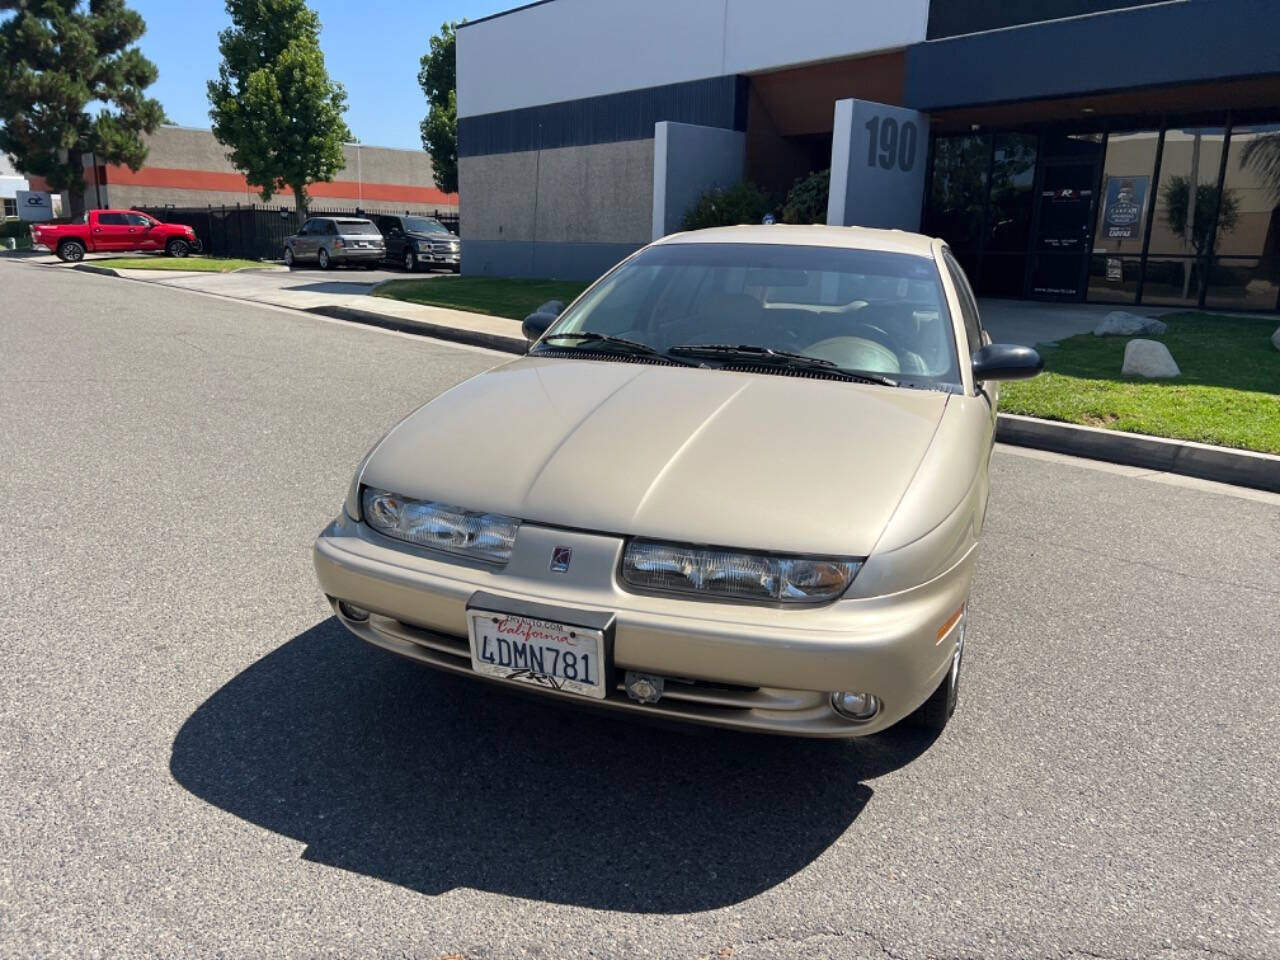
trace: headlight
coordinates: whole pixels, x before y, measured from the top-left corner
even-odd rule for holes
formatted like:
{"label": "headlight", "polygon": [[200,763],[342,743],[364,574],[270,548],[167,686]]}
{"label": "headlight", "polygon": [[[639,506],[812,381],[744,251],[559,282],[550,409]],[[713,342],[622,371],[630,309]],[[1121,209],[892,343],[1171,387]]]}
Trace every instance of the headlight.
{"label": "headlight", "polygon": [[847,589],[861,565],[861,561],[852,559],[792,557],[637,540],[628,542],[623,558],[622,579],[629,586],[640,590],[701,597],[776,603],[815,603],[833,600]]}
{"label": "headlight", "polygon": [[363,519],[374,529],[387,536],[457,555],[502,564],[509,560],[519,524],[518,520],[506,516],[470,511],[436,502],[416,500],[372,488],[364,488],[362,497]]}

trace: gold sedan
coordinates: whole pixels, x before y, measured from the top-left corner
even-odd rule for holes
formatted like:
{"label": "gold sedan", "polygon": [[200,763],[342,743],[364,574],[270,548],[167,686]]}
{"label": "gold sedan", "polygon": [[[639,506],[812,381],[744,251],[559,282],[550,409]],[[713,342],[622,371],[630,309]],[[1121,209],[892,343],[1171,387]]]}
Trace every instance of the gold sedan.
{"label": "gold sedan", "polygon": [[418,409],[377,443],[355,472],[342,513],[317,539],[313,558],[321,586],[344,625],[368,642],[437,668],[612,709],[742,729],[820,737],[859,737],[908,719],[941,730],[955,709],[975,555],[986,509],[999,380],[1035,376],[1042,362],[1030,348],[989,344],[964,275],[942,241],[891,230],[768,226],[718,229],[668,237],[642,249],[597,282],[561,314],[537,313],[524,322],[530,353],[462,383]]}

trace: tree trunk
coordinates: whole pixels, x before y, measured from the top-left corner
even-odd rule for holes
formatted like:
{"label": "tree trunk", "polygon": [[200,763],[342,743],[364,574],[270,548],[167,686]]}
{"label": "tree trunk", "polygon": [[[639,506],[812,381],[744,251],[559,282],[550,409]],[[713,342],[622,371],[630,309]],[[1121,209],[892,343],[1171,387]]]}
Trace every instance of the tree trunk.
{"label": "tree trunk", "polygon": [[294,195],[297,211],[300,223],[305,220],[308,214],[308,198],[304,186],[296,185],[292,187]]}
{"label": "tree trunk", "polygon": [[69,216],[74,219],[83,215],[86,210],[86,192],[85,173],[82,156],[74,151],[68,157],[68,163],[70,167],[70,177],[64,200],[64,216]]}

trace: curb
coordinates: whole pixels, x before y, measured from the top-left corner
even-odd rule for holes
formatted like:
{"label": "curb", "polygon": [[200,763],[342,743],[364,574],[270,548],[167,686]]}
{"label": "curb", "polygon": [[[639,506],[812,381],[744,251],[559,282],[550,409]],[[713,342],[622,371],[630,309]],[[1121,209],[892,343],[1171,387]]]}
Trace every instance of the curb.
{"label": "curb", "polygon": [[[101,267],[85,263],[76,263],[71,266],[70,269],[83,272],[115,277],[121,278],[121,275],[114,269],[105,267]],[[51,263],[46,266],[56,266]]]}
{"label": "curb", "polygon": [[999,442],[1049,451],[1280,493],[1280,456],[1064,423],[1011,414],[999,414],[996,437]]}
{"label": "curb", "polygon": [[322,305],[302,309],[306,312],[341,320],[376,326],[400,332],[414,334],[521,355],[527,352],[528,344],[525,339],[505,336],[387,315],[345,306]]}

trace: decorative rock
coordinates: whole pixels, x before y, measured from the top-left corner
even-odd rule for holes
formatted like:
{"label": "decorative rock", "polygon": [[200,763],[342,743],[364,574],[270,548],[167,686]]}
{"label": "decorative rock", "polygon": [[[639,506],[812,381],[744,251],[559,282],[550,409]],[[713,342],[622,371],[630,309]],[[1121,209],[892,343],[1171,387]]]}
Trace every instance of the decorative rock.
{"label": "decorative rock", "polygon": [[1139,376],[1151,379],[1160,378],[1172,378],[1180,376],[1180,370],[1166,346],[1158,341],[1142,339],[1133,339],[1126,344],[1121,374],[1128,376]]}
{"label": "decorative rock", "polygon": [[1279,328],[1271,335],[1271,343],[1276,350],[1280,351],[1280,328]]}
{"label": "decorative rock", "polygon": [[1161,335],[1167,331],[1167,325],[1162,321],[1122,311],[1112,311],[1106,315],[1093,331],[1095,336],[1114,335],[1132,336],[1137,334],[1152,335]]}

